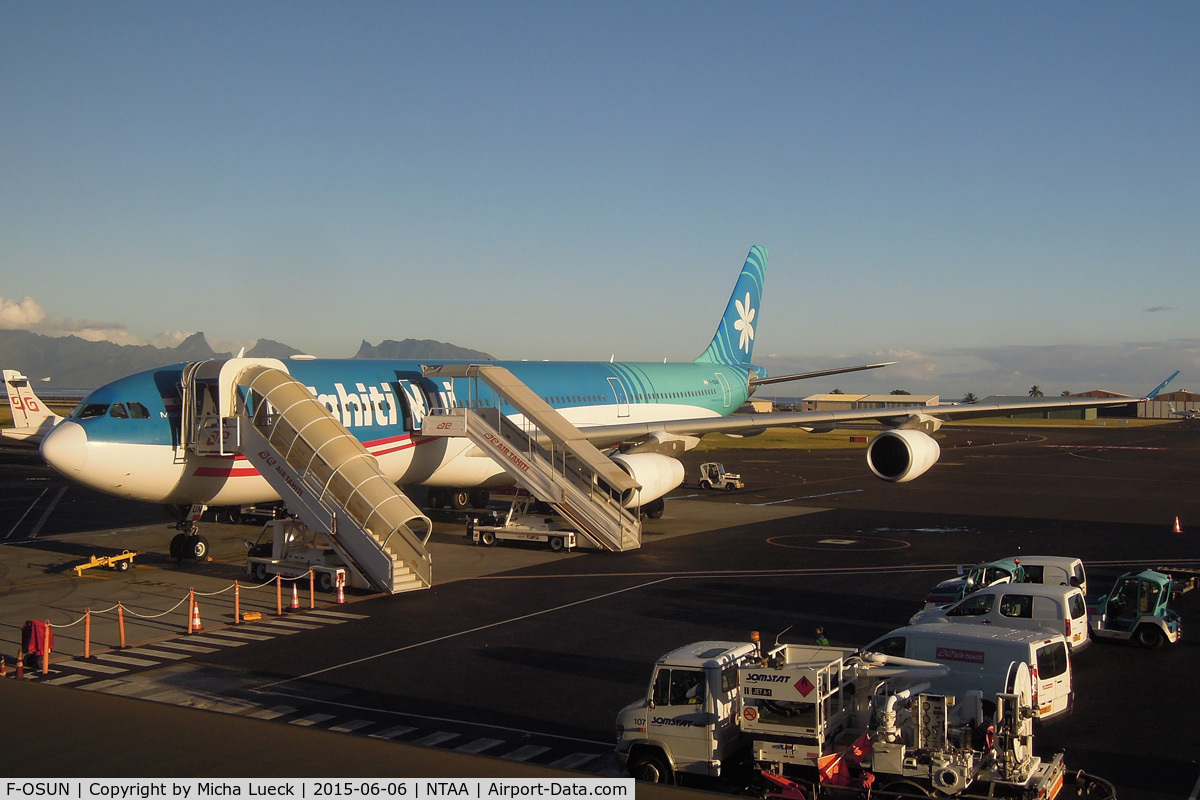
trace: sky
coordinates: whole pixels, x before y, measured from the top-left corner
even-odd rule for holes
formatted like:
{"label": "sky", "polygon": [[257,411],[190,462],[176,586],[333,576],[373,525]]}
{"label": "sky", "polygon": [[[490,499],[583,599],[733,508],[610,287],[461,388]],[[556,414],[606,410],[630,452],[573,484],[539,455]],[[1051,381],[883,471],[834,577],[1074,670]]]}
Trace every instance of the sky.
{"label": "sky", "polygon": [[770,250],[764,301],[757,320],[755,360],[777,374],[899,359],[887,370],[791,384],[794,393],[904,390],[952,397],[1107,389],[1141,394],[1178,368],[1175,388],[1200,388],[1200,79],[1200,5],[1193,2],[602,2],[0,2],[0,327],[169,346],[200,330],[218,351],[269,338],[320,356],[349,357],[363,340],[433,338],[512,359],[692,360],[710,339],[750,245]]}

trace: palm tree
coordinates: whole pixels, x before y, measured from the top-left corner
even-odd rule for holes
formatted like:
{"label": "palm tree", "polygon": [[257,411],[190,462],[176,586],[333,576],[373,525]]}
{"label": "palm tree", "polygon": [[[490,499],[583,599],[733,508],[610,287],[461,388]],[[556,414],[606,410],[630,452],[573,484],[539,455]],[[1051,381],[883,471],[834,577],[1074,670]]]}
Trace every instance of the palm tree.
{"label": "palm tree", "polygon": [[1043,397],[1044,394],[1040,386],[1034,385],[1029,390],[1028,396],[1033,397]]}
{"label": "palm tree", "polygon": [[891,395],[910,395],[911,393],[905,390],[901,389],[895,389],[890,392]]}
{"label": "palm tree", "polygon": [[970,404],[977,403],[978,399],[976,395],[972,392],[968,392],[962,398],[961,402],[965,404]]}

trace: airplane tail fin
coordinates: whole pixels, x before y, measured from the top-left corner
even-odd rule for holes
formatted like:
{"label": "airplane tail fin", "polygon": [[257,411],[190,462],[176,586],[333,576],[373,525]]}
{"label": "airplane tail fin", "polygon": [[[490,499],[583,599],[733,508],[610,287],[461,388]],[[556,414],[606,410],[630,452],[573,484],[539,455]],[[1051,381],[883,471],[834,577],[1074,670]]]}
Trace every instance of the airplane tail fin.
{"label": "airplane tail fin", "polygon": [[705,351],[695,361],[741,365],[751,365],[755,333],[759,320],[758,312],[761,303],[768,250],[759,246],[754,246],[750,250],[721,321],[712,340]]}
{"label": "airplane tail fin", "polygon": [[30,386],[28,379],[17,370],[2,370],[3,380],[7,393],[14,427],[1,432],[5,438],[34,442],[40,441],[51,428],[63,419],[52,411],[38,398]]}

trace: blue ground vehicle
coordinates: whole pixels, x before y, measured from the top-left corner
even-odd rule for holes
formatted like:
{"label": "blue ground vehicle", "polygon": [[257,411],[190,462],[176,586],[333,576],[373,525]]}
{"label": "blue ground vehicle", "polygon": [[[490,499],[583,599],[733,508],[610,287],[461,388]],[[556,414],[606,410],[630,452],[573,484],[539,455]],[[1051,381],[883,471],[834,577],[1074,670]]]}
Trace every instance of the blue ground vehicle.
{"label": "blue ground vehicle", "polygon": [[1174,588],[1171,576],[1151,569],[1138,572],[1128,572],[1117,579],[1111,591],[1088,601],[1088,618],[1092,636],[1129,641],[1134,640],[1144,647],[1155,648],[1178,641],[1182,634],[1181,618],[1169,605]]}

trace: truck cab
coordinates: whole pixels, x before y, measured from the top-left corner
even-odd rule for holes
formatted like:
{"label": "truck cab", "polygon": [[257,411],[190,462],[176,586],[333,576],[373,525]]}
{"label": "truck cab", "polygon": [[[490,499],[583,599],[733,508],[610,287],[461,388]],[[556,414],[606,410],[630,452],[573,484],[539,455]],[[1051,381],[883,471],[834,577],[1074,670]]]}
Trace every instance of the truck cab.
{"label": "truck cab", "polygon": [[1111,591],[1088,602],[1088,620],[1093,636],[1123,640],[1135,640],[1144,647],[1153,649],[1178,640],[1182,634],[1181,618],[1169,605],[1174,588],[1171,576],[1152,570],[1129,572],[1118,578]]}
{"label": "truck cab", "polygon": [[928,609],[945,606],[955,602],[980,589],[1001,584],[1023,582],[1027,579],[1019,558],[1006,558],[973,566],[958,577],[941,582],[930,591],[926,598],[924,608]]}
{"label": "truck cab", "polygon": [[758,645],[748,642],[702,641],[679,648],[657,659],[646,696],[625,707],[617,716],[617,758],[635,778],[656,783],[673,782],[677,773],[720,776],[724,760],[739,747],[741,735],[738,725],[741,703],[738,687],[738,668],[758,656]]}

